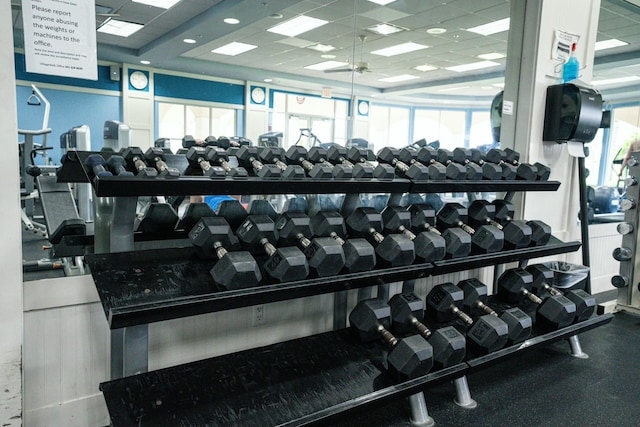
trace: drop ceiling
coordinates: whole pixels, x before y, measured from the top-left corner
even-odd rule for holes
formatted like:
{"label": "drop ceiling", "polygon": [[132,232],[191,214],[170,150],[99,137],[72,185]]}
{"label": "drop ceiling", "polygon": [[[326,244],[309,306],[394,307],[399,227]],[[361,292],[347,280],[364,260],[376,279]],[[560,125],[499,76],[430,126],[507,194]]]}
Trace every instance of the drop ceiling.
{"label": "drop ceiling", "polygon": [[[96,0],[97,26],[109,18],[144,24],[143,29],[126,38],[97,32],[98,59],[136,64],[143,60],[158,68],[226,78],[256,81],[272,78],[273,84],[303,90],[330,87],[337,93],[354,93],[388,99],[404,99],[416,102],[438,100],[454,103],[486,103],[500,90],[507,58],[491,59],[496,65],[475,71],[455,72],[446,68],[482,61],[480,55],[493,54],[506,55],[508,31],[487,35],[477,34],[466,29],[509,17],[510,2],[505,0],[397,0],[383,6],[367,0],[183,0],[168,10],[125,0]],[[638,77],[638,81],[600,86],[603,93],[613,99],[640,97],[640,8],[624,0],[602,0],[597,40],[620,39],[628,45],[596,52],[593,81]],[[327,24],[293,37],[284,36],[266,30],[299,15],[326,20]],[[321,57],[322,53],[309,48],[318,44],[333,46],[331,60],[345,63],[338,68],[347,68],[367,63],[364,72],[326,72],[304,68],[328,60]],[[413,52],[387,57],[370,53],[376,50],[407,42],[429,46]],[[230,42],[239,42],[259,47],[233,57],[210,52]],[[23,47],[21,4],[13,0],[14,41],[17,48]],[[380,35],[367,29],[379,23],[391,24],[403,30],[390,35]],[[409,74],[414,79],[392,83],[382,79]],[[436,27],[447,31],[440,34],[431,34],[426,31]],[[234,25],[223,22],[228,16],[240,20]],[[431,71],[417,71],[415,66],[432,66]],[[188,38],[196,41],[191,44],[183,42]]]}

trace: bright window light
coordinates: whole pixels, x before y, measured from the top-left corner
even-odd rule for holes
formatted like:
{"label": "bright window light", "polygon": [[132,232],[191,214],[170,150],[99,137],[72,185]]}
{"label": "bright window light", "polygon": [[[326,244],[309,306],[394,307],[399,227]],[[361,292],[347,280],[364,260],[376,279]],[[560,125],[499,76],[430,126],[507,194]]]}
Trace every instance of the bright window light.
{"label": "bright window light", "polygon": [[463,72],[481,69],[487,68],[495,66],[499,66],[501,64],[491,61],[482,61],[478,62],[449,67],[446,68],[448,71]]}
{"label": "bright window light", "polygon": [[182,0],[133,0],[134,2],[165,9],[169,9],[170,8],[181,1]]}
{"label": "bright window light", "polygon": [[609,79],[595,80],[591,82],[592,85],[597,86],[611,85],[615,84],[626,83],[640,80],[640,77],[636,76],[625,76],[627,77],[613,78]]}
{"label": "bright window light", "polygon": [[235,56],[242,53],[249,51],[258,47],[259,46],[237,42],[233,42],[226,45],[220,47],[210,51],[213,53],[231,56]]}
{"label": "bright window light", "polygon": [[143,28],[143,25],[114,19],[108,19],[105,23],[98,28],[97,31],[103,33],[110,34],[123,37],[127,37],[133,34]]}
{"label": "bright window light", "polygon": [[303,68],[312,70],[321,71],[331,69],[349,65],[347,62],[333,61],[326,61],[318,63],[312,65],[306,66]]}
{"label": "bright window light", "polygon": [[324,25],[328,23],[328,21],[307,16],[302,15],[267,29],[267,31],[291,37],[293,37]]}
{"label": "bright window light", "polygon": [[466,29],[468,31],[487,36],[509,30],[510,22],[510,18],[506,18],[501,20],[496,21],[486,24]]}
{"label": "bright window light", "polygon": [[506,55],[499,53],[490,53],[486,54],[482,54],[477,56],[478,58],[486,60],[494,60],[501,59],[506,57]]}
{"label": "bright window light", "polygon": [[408,74],[402,74],[404,75],[400,75],[379,79],[379,81],[387,82],[391,83],[405,81],[410,80],[417,79],[420,77]]}
{"label": "bright window light", "polygon": [[414,67],[414,69],[423,72],[430,71],[438,69],[437,68],[437,67],[425,64],[423,65],[422,65]]}
{"label": "bright window light", "polygon": [[324,53],[336,50],[336,47],[335,47],[331,45],[327,45],[318,43],[307,47],[307,48]]}
{"label": "bright window light", "polygon": [[373,51],[370,53],[383,56],[388,57],[411,52],[423,49],[430,47],[428,46],[411,42],[401,44]]}
{"label": "bright window light", "polygon": [[382,35],[388,35],[404,31],[407,29],[394,25],[385,23],[380,23],[367,28],[367,30]]}
{"label": "bright window light", "polygon": [[383,6],[391,3],[397,0],[367,0],[369,1]]}
{"label": "bright window light", "polygon": [[610,40],[605,40],[596,42],[595,45],[595,51],[603,50],[622,46],[628,45],[628,43],[617,39],[608,39]]}

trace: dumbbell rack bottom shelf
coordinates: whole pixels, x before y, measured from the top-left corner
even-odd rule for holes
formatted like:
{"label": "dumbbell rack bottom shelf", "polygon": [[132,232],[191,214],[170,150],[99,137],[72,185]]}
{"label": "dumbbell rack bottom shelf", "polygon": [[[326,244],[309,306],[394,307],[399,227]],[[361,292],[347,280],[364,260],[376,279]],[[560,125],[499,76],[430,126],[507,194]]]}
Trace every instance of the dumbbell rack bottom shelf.
{"label": "dumbbell rack bottom shelf", "polygon": [[343,329],[159,370],[102,383],[100,387],[105,398],[113,427],[197,425],[220,426],[240,425],[245,426],[297,426],[323,424],[350,412],[381,404],[422,391],[427,386],[462,376],[467,369],[466,364],[459,364],[407,382],[397,384],[383,366],[384,346],[380,343],[361,344],[350,331]]}

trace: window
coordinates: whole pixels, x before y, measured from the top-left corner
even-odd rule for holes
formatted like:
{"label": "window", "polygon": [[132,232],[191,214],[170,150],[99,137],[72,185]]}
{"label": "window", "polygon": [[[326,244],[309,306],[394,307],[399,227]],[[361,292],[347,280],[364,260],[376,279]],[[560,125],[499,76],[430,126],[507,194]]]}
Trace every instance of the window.
{"label": "window", "polygon": [[369,139],[370,147],[376,152],[386,146],[398,148],[403,148],[410,144],[409,137],[409,131],[410,109],[405,107],[399,107],[383,106],[372,104],[369,113],[369,127],[370,125]]}
{"label": "window", "polygon": [[414,117],[414,139],[417,140],[424,138],[429,142],[439,140],[442,147],[450,149],[465,146],[466,112],[461,110],[416,109]]}

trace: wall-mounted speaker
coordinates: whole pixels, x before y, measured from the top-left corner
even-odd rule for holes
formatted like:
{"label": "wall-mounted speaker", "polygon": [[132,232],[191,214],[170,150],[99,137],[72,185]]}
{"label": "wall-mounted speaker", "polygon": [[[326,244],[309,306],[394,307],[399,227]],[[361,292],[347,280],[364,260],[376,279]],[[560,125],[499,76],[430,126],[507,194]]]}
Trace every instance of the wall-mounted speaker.
{"label": "wall-mounted speaker", "polygon": [[121,79],[121,71],[119,66],[117,65],[113,65],[111,66],[110,67],[110,79],[113,81],[120,81]]}

